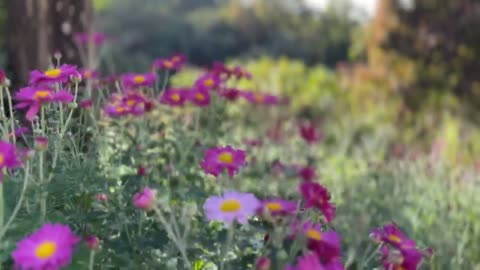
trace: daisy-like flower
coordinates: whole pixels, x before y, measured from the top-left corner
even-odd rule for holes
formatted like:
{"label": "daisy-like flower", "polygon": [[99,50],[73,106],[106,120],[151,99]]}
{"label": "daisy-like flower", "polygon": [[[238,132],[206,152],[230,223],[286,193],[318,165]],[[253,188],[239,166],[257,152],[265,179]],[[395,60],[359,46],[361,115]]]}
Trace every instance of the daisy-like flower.
{"label": "daisy-like flower", "polygon": [[195,87],[202,90],[210,90],[218,88],[221,82],[218,76],[214,75],[216,74],[211,74],[207,73],[198,78],[195,82]]}
{"label": "daisy-like flower", "polygon": [[249,102],[253,104],[274,105],[278,104],[280,103],[280,99],[276,96],[267,94],[259,93],[250,91],[246,91],[242,93],[242,97],[243,97]]}
{"label": "daisy-like flower", "polygon": [[21,162],[18,159],[17,153],[15,145],[12,144],[5,141],[0,141],[0,185],[3,180],[3,170],[4,168],[11,169],[21,166]]}
{"label": "daisy-like flower", "polygon": [[208,106],[210,103],[210,96],[209,92],[200,88],[201,89],[194,89],[188,92],[188,99],[189,101],[197,106],[203,107],[204,106]]}
{"label": "daisy-like flower", "polygon": [[123,116],[128,115],[140,116],[145,114],[146,112],[150,112],[153,108],[153,104],[145,95],[140,92],[132,91],[128,91],[125,95],[117,94],[113,94],[110,98],[110,102],[106,105],[104,109],[105,113],[111,117],[119,117]]}
{"label": "daisy-like flower", "polygon": [[241,224],[246,224],[250,216],[254,215],[260,204],[257,198],[253,194],[247,193],[243,193],[232,191],[224,192],[223,196],[213,196],[208,198],[204,204],[203,207],[207,219],[211,221],[220,221],[227,225],[229,225],[236,221]]}
{"label": "daisy-like flower", "polygon": [[103,44],[106,40],[107,39],[105,34],[98,32],[86,33],[88,32],[80,32],[75,34],[74,38],[76,42],[83,45],[87,45],[91,42],[96,45],[98,46]]}
{"label": "daisy-like flower", "polygon": [[31,270],[60,269],[70,264],[75,246],[81,240],[76,236],[74,235],[68,226],[60,224],[44,224],[42,227],[32,234],[17,243],[17,247],[12,254],[16,269]]}
{"label": "daisy-like flower", "polygon": [[155,206],[156,202],[156,198],[157,190],[153,189],[148,188],[150,187],[146,187],[140,192],[135,194],[133,198],[133,202],[136,207],[141,209],[148,210],[152,209]]}
{"label": "daisy-like flower", "polygon": [[389,244],[397,248],[404,249],[408,249],[415,248],[415,242],[409,239],[398,227],[395,223],[389,223],[380,228],[373,229],[370,235],[371,238],[378,242],[384,242]]}
{"label": "daisy-like flower", "polygon": [[311,253],[297,258],[297,266],[295,267],[291,266],[287,266],[284,270],[327,270],[321,262],[315,253]]}
{"label": "daisy-like flower", "polygon": [[321,231],[321,224],[314,224],[308,221],[303,224],[303,233],[307,239],[307,244],[308,248],[316,253],[323,263],[327,263],[340,257],[341,248],[340,247],[341,241],[340,237],[336,232],[332,231]]}
{"label": "daisy-like flower", "polygon": [[150,87],[154,85],[156,79],[156,75],[154,73],[136,74],[131,73],[129,74],[125,74],[122,78],[123,83],[125,87],[129,88],[142,87]]}
{"label": "daisy-like flower", "polygon": [[33,119],[38,113],[42,104],[46,103],[57,102],[68,103],[73,102],[74,98],[72,94],[65,90],[61,90],[57,92],[51,89],[47,88],[26,87],[21,89],[16,93],[15,98],[19,103],[14,107],[18,109],[28,108],[26,115],[27,120],[32,121]]}
{"label": "daisy-like flower", "polygon": [[172,106],[181,106],[185,104],[187,93],[188,90],[171,88],[162,93],[160,97],[160,103],[165,104]]}
{"label": "daisy-like flower", "polygon": [[299,131],[299,132],[304,141],[305,141],[309,144],[312,144],[321,141],[323,138],[323,134],[311,123],[307,123],[300,124]]}
{"label": "daisy-like flower", "polygon": [[260,211],[258,212],[264,213],[266,212],[272,216],[278,216],[289,215],[294,214],[297,210],[297,203],[295,202],[290,201],[281,199],[268,199],[270,200],[266,200],[262,201]]}
{"label": "daisy-like flower", "polygon": [[415,248],[406,250],[392,249],[386,246],[382,246],[380,251],[381,255],[381,260],[385,270],[417,270],[422,260],[422,253]]}
{"label": "daisy-like flower", "polygon": [[330,194],[327,189],[318,183],[309,181],[305,181],[300,184],[300,191],[305,201],[305,208],[310,208],[314,207],[318,209],[322,212],[326,220],[329,224],[334,218],[336,213],[336,209],[334,205],[330,201]]}
{"label": "daisy-like flower", "polygon": [[224,147],[216,147],[209,149],[205,152],[204,158],[200,165],[206,173],[211,174],[217,176],[225,169],[227,170],[230,177],[232,177],[238,172],[239,168],[245,165],[246,154],[245,151],[235,149],[230,146]]}
{"label": "daisy-like flower", "polygon": [[159,69],[166,70],[173,70],[177,71],[181,69],[185,64],[187,59],[185,55],[181,54],[176,54],[168,58],[160,58],[154,61],[154,66]]}
{"label": "daisy-like flower", "polygon": [[31,85],[37,85],[57,83],[65,83],[69,81],[71,76],[77,75],[81,74],[77,71],[77,67],[75,66],[64,64],[59,67],[47,70],[43,72],[35,70],[30,73],[30,79],[29,81]]}
{"label": "daisy-like flower", "polygon": [[91,79],[95,79],[99,78],[99,73],[96,71],[88,69],[81,69],[80,72],[82,79],[91,80]]}

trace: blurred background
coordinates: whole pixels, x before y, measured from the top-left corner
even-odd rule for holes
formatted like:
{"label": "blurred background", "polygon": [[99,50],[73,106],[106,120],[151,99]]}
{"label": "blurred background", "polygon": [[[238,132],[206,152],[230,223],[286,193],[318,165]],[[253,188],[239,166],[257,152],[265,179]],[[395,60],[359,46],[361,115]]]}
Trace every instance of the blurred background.
{"label": "blurred background", "polygon": [[[302,117],[328,118],[347,123],[359,137],[375,132],[386,138],[386,149],[404,155],[408,152],[436,152],[450,162],[460,162],[474,166],[480,149],[479,117],[480,86],[478,73],[480,69],[480,2],[475,0],[185,0],[2,0],[0,7],[0,34],[1,63],[15,87],[26,84],[30,70],[46,68],[52,59],[53,52],[60,51],[64,62],[82,65],[74,35],[79,32],[102,32],[108,37],[99,54],[96,68],[104,75],[133,71],[148,71],[153,60],[179,52],[187,55],[193,68],[208,67],[215,61],[237,62],[246,65],[256,76],[255,80],[241,86],[289,96],[295,114]],[[175,82],[188,84],[193,76],[188,72],[177,77]]]}

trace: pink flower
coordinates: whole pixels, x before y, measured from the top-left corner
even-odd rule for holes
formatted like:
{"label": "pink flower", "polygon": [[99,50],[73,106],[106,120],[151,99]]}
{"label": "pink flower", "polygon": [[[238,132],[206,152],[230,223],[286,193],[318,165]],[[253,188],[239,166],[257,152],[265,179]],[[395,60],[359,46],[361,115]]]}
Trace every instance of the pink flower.
{"label": "pink flower", "polygon": [[210,95],[208,91],[200,89],[194,89],[188,92],[188,100],[192,103],[200,107],[207,106],[210,104]]}
{"label": "pink flower", "polygon": [[276,96],[267,94],[258,93],[249,91],[246,91],[242,93],[242,97],[244,98],[248,101],[253,104],[273,105],[279,104],[280,99]]}
{"label": "pink flower", "polygon": [[340,236],[336,232],[332,231],[321,231],[321,224],[314,224],[308,221],[303,224],[303,232],[307,239],[307,244],[308,248],[316,253],[323,263],[327,263],[340,257],[341,249],[340,245],[341,241]]}
{"label": "pink flower", "polygon": [[240,97],[241,93],[241,91],[237,89],[233,88],[225,88],[227,89],[223,89],[220,94],[222,96],[228,100],[230,101],[234,101],[238,99]]}
{"label": "pink flower", "polygon": [[154,61],[154,66],[159,69],[168,70],[173,70],[177,71],[181,69],[185,64],[187,59],[185,55],[181,54],[177,54],[165,59],[160,58]]}
{"label": "pink flower", "polygon": [[81,69],[80,72],[82,79],[86,79],[87,80],[91,79],[95,79],[99,78],[99,73],[93,70],[85,69]]}
{"label": "pink flower", "polygon": [[16,269],[33,270],[56,269],[60,269],[70,264],[75,246],[81,240],[76,236],[74,235],[69,227],[61,224],[44,224],[40,229],[17,243],[17,247],[12,254]]}
{"label": "pink flower", "polygon": [[76,33],[74,37],[76,42],[83,45],[87,45],[91,42],[96,45],[102,45],[106,40],[107,39],[105,34],[98,32],[86,33],[88,32],[82,32],[80,33]]}
{"label": "pink flower", "polygon": [[320,141],[323,139],[323,135],[320,131],[316,129],[314,125],[310,123],[302,123],[304,124],[300,125],[299,130],[301,136],[307,143],[312,144]]}
{"label": "pink flower", "polygon": [[97,250],[100,246],[100,240],[97,236],[93,235],[90,235],[86,237],[85,242],[86,246],[91,250]]}
{"label": "pink flower", "polygon": [[4,85],[6,84],[8,80],[5,72],[3,69],[0,69],[0,85]]}
{"label": "pink flower", "polygon": [[104,109],[105,113],[111,117],[119,117],[127,115],[141,116],[153,109],[153,104],[143,93],[134,91],[128,91],[124,94],[112,94],[109,102]]}
{"label": "pink flower", "polygon": [[221,78],[227,79],[231,76],[233,75],[233,70],[232,70],[225,65],[224,64],[224,63],[216,61],[216,62],[213,63],[213,66],[211,70],[211,73],[215,75],[216,77]]}
{"label": "pink flower", "polygon": [[131,73],[123,75],[122,79],[124,86],[128,88],[143,87],[150,87],[154,85],[156,79],[156,75],[154,73],[136,74]]}
{"label": "pink flower", "polygon": [[21,162],[18,160],[17,151],[14,145],[5,141],[0,141],[0,185],[3,180],[3,170],[4,168],[11,169],[21,166]]}
{"label": "pink flower", "polygon": [[67,65],[65,64],[57,68],[50,69],[44,72],[42,72],[35,70],[30,73],[30,84],[36,86],[48,84],[59,83],[67,83],[72,76],[81,74],[77,70],[77,66]]}
{"label": "pink flower", "polygon": [[397,248],[404,249],[408,249],[415,248],[415,242],[409,239],[398,227],[395,223],[389,223],[380,228],[373,229],[369,236],[378,242],[384,242],[389,244]]}
{"label": "pink flower", "polygon": [[138,165],[137,171],[137,175],[140,176],[145,176],[147,175],[147,171],[146,167],[140,165],[139,167]]}
{"label": "pink flower", "polygon": [[91,99],[86,99],[79,102],[80,107],[83,109],[87,110],[91,109],[91,108],[93,104],[93,100],[90,98]]}
{"label": "pink flower", "polygon": [[69,92],[65,90],[61,90],[57,92],[48,88],[25,87],[21,89],[16,93],[15,98],[18,102],[14,107],[18,109],[29,108],[26,114],[26,118],[31,122],[38,113],[42,104],[54,102],[70,103],[75,99]]}
{"label": "pink flower", "polygon": [[156,202],[156,198],[157,190],[148,188],[149,187],[145,187],[141,192],[135,194],[133,198],[133,202],[136,207],[141,209],[148,210],[152,209],[155,206]]}
{"label": "pink flower", "polygon": [[318,209],[322,212],[326,220],[329,224],[333,220],[335,216],[336,210],[335,206],[330,202],[330,195],[327,189],[319,184],[315,182],[306,181],[301,183],[299,188],[305,202],[305,208],[310,208],[314,207]]}
{"label": "pink flower", "polygon": [[230,191],[231,192],[226,192],[221,196],[213,196],[208,198],[204,204],[203,207],[207,219],[211,221],[219,221],[229,225],[235,221],[241,224],[246,224],[250,216],[254,215],[260,203],[256,197],[253,194]]}
{"label": "pink flower", "polygon": [[284,269],[286,270],[327,270],[322,264],[319,259],[315,253],[312,253],[302,256],[297,259],[297,267],[288,266]]}
{"label": "pink flower", "polygon": [[267,257],[260,257],[257,261],[255,266],[255,270],[270,270],[272,265],[271,260]]}
{"label": "pink flower", "polygon": [[48,138],[46,137],[36,137],[35,140],[35,149],[38,150],[46,150],[48,146]]}
{"label": "pink flower", "polygon": [[392,249],[386,246],[382,246],[380,252],[382,256],[381,258],[382,264],[383,262],[384,269],[389,270],[391,269],[396,270],[417,270],[421,262],[422,258],[422,253],[415,248],[403,250],[399,250],[394,248]]}
{"label": "pink flower", "polygon": [[104,193],[99,193],[101,194],[97,194],[96,199],[100,201],[106,201],[104,202],[108,201],[108,196]]}
{"label": "pink flower", "polygon": [[182,106],[185,104],[187,93],[188,90],[171,88],[162,93],[160,99],[160,103],[165,104],[172,106]]}
{"label": "pink flower", "polygon": [[270,200],[266,200],[262,201],[260,209],[259,213],[260,212],[266,212],[272,216],[278,216],[291,215],[296,213],[297,209],[297,203],[291,201],[279,199],[268,199]]}
{"label": "pink flower", "polygon": [[239,168],[245,165],[246,154],[245,151],[235,149],[230,146],[224,147],[216,147],[209,149],[205,152],[204,158],[200,165],[206,173],[211,174],[217,176],[225,169],[227,170],[230,177],[232,177],[238,172]]}
{"label": "pink flower", "polygon": [[195,87],[201,90],[206,90],[206,91],[218,88],[221,82],[218,76],[216,76],[213,74],[209,74],[207,73],[198,78],[195,83]]}
{"label": "pink flower", "polygon": [[315,169],[314,167],[305,166],[307,167],[302,167],[298,172],[299,176],[305,181],[311,181],[315,179],[316,178],[316,174]]}
{"label": "pink flower", "polygon": [[234,67],[232,72],[235,77],[239,79],[243,78],[251,80],[250,79],[252,78],[252,74],[245,69],[239,66],[235,67]]}

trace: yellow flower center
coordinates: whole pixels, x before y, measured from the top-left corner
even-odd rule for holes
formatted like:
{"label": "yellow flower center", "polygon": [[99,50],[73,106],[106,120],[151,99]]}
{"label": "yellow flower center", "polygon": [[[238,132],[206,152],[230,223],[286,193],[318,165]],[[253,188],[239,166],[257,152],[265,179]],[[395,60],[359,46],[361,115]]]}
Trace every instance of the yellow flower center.
{"label": "yellow flower center", "polygon": [[45,71],[44,73],[46,76],[54,78],[59,76],[61,73],[62,72],[61,69],[56,68],[58,69],[53,69]]}
{"label": "yellow flower center", "polygon": [[138,84],[143,83],[147,80],[146,79],[143,75],[138,75],[133,78],[133,82]]}
{"label": "yellow flower center", "polygon": [[40,91],[36,91],[34,95],[34,99],[36,100],[49,97],[50,95],[50,91],[46,90],[38,90]]}
{"label": "yellow flower center", "polygon": [[264,101],[265,97],[263,95],[259,94],[255,94],[255,101],[260,103]]}
{"label": "yellow flower center", "polygon": [[267,209],[271,212],[276,212],[282,210],[282,205],[279,203],[275,202],[271,202],[266,204]]}
{"label": "yellow flower center", "polygon": [[43,259],[47,259],[53,256],[55,253],[57,249],[57,246],[55,242],[49,241],[45,241],[36,248],[35,253],[38,258]]}
{"label": "yellow flower center", "polygon": [[116,110],[118,113],[122,113],[124,110],[124,108],[122,107],[117,107]]}
{"label": "yellow flower center", "polygon": [[322,236],[320,232],[316,230],[312,229],[308,229],[310,230],[307,230],[306,235],[309,239],[312,239],[318,241],[322,240]]}
{"label": "yellow flower center", "polygon": [[388,239],[393,242],[395,243],[399,243],[402,242],[402,239],[399,237],[395,235],[392,234],[388,236]]}
{"label": "yellow flower center", "polygon": [[215,83],[213,79],[208,79],[204,81],[204,85],[208,87],[210,87],[214,86],[214,82]]}
{"label": "yellow flower center", "polygon": [[220,162],[229,164],[233,162],[233,155],[230,153],[228,152],[225,152],[221,153],[218,157],[218,159]]}
{"label": "yellow flower center", "polygon": [[167,68],[169,68],[173,67],[173,63],[172,62],[167,60],[167,61],[164,62],[164,66]]}
{"label": "yellow flower center", "polygon": [[171,61],[176,62],[180,61],[181,60],[179,56],[174,56]]}
{"label": "yellow flower center", "polygon": [[200,93],[196,93],[195,95],[195,99],[201,101],[205,100],[205,96],[204,95]]}
{"label": "yellow flower center", "polygon": [[176,93],[171,95],[171,99],[176,102],[178,102],[180,99],[180,95]]}
{"label": "yellow flower center", "polygon": [[224,201],[223,201],[220,207],[220,210],[223,212],[229,212],[229,213],[238,211],[241,207],[241,205],[239,201],[235,199],[228,199]]}
{"label": "yellow flower center", "polygon": [[90,78],[92,75],[91,71],[86,71],[84,72],[85,78]]}
{"label": "yellow flower center", "polygon": [[3,165],[4,161],[4,155],[0,153],[0,165]]}
{"label": "yellow flower center", "polygon": [[132,99],[131,99],[127,101],[127,105],[130,106],[132,106],[136,104],[136,101]]}

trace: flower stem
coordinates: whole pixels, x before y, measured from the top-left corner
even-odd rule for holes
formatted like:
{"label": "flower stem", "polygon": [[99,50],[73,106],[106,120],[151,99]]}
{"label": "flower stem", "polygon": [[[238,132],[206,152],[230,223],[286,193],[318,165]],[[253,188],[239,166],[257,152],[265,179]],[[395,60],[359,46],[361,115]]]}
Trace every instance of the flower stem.
{"label": "flower stem", "polygon": [[[42,223],[45,219],[46,215],[46,208],[48,193],[44,190],[42,192],[41,190],[40,205],[40,220]],[[44,157],[45,159],[44,151],[40,151],[39,160],[39,172],[40,184],[45,184],[44,169]],[[40,120],[41,124],[42,136],[45,136],[46,132],[45,113],[45,109],[42,105],[41,110],[41,118]],[[45,189],[44,185],[43,187],[42,185],[42,189]]]}
{"label": "flower stem", "polygon": [[12,137],[13,143],[16,143],[15,128],[15,121],[13,111],[12,98],[10,92],[11,91],[7,88],[5,88],[5,92],[6,91],[9,108],[10,118],[11,131],[13,135]]}
{"label": "flower stem", "polygon": [[94,262],[95,254],[95,250],[91,250],[89,258],[89,264],[88,268],[89,270],[93,270],[94,268]]}
{"label": "flower stem", "polygon": [[225,261],[224,259],[226,256],[228,249],[232,243],[235,230],[235,225],[233,222],[228,229],[227,234],[227,239],[222,251],[221,257],[220,268],[218,269],[223,270],[224,270],[224,265]]}

